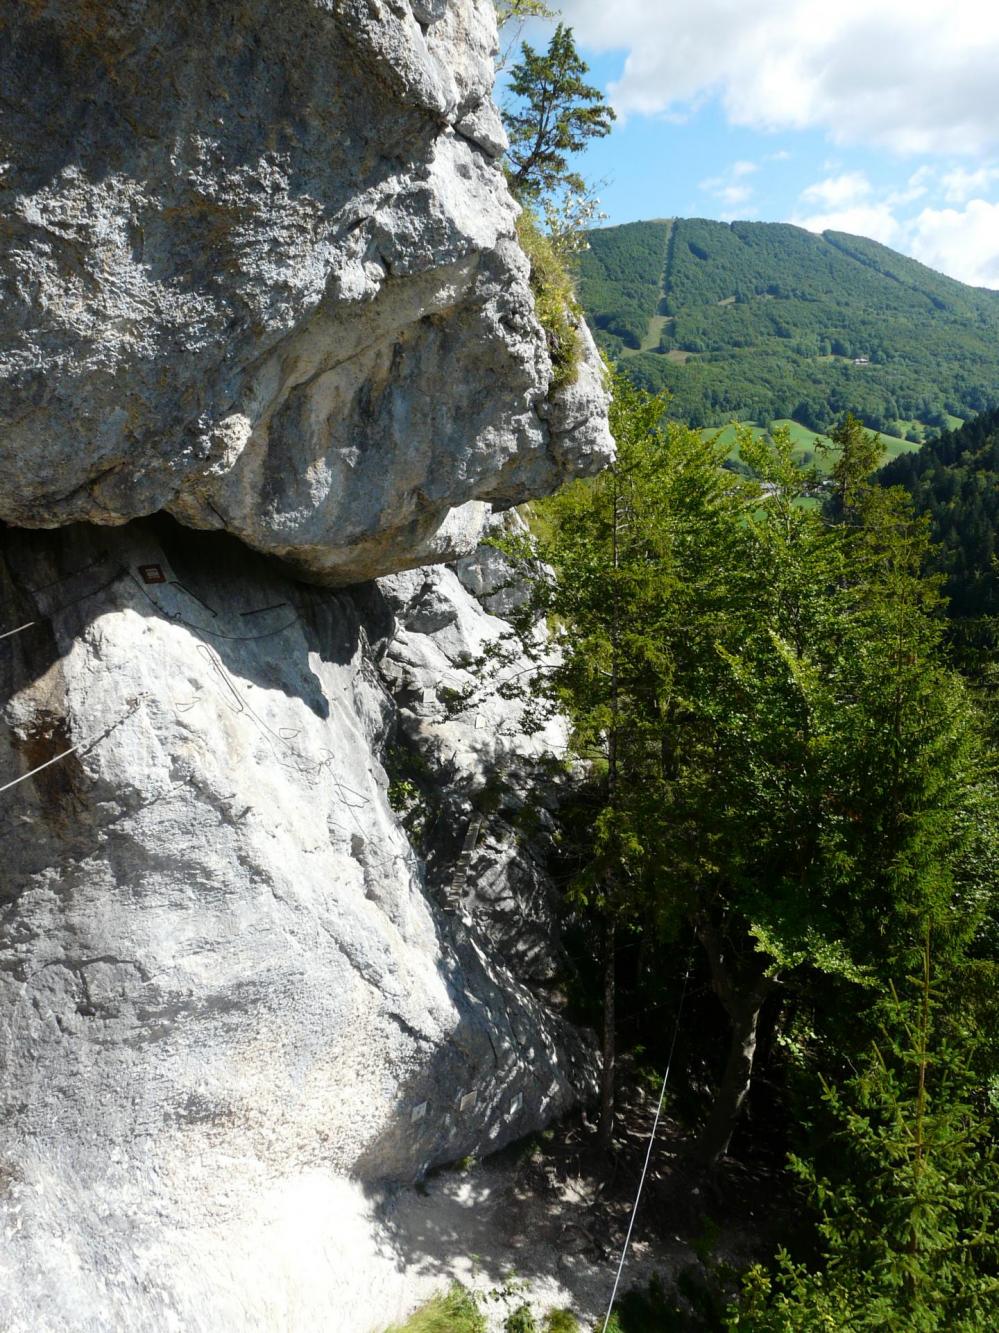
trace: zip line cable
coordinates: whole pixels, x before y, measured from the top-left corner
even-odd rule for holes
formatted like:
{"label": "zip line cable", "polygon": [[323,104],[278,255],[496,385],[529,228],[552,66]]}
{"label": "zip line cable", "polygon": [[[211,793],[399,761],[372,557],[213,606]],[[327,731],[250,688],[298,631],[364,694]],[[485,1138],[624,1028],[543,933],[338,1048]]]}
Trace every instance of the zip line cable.
{"label": "zip line cable", "polygon": [[0,788],[0,794],[5,792],[39,773],[45,769],[83,748],[86,742],[82,742],[72,747],[50,759],[27,773],[9,782]]}
{"label": "zip line cable", "polygon": [[83,741],[51,758],[27,773],[0,786],[0,794],[2,794],[76,752],[90,749],[104,739],[114,730],[134,714],[142,701],[141,698],[134,701],[132,706],[124,716],[112,723],[102,732],[88,741]]}
{"label": "zip line cable", "polygon": [[6,632],[0,635],[0,641],[16,635],[38,623],[37,621],[31,621],[21,626]]}
{"label": "zip line cable", "polygon": [[[272,744],[282,746],[293,762],[286,767],[314,780],[323,772],[329,773],[339,801],[348,810],[362,837],[367,837],[355,811],[371,804],[371,798],[344,783],[334,770],[335,755],[329,748],[322,751],[322,758],[313,761],[291,742],[301,734],[301,729],[282,728],[277,732],[241,697],[215,649],[203,643],[197,646],[232,697],[231,706],[235,712],[248,714]],[[223,632],[190,621],[180,613],[167,610],[146,589],[128,566],[118,566],[109,579],[97,587],[53,609],[49,614],[0,634],[0,642],[37,625],[48,623],[58,614],[104,591],[125,577],[165,621],[182,624],[196,634],[237,642],[255,642],[279,636],[300,623],[300,615],[296,609],[291,619],[274,629],[255,634],[235,634]],[[0,795],[74,753],[98,744],[116,724],[89,742],[83,742],[62,752],[31,771],[0,787]],[[33,594],[58,586],[106,561],[110,554],[104,550],[93,561],[70,574],[34,588],[14,583],[20,591]],[[175,579],[172,585],[187,593],[213,616],[218,614],[188,588]],[[252,616],[292,605],[286,601],[240,614]],[[394,866],[396,858],[373,857],[380,866]],[[405,853],[399,857],[415,874],[414,867]],[[356,804],[348,799],[348,793],[358,799]]]}
{"label": "zip line cable", "polygon": [[[105,582],[75,598],[54,608],[50,612],[7,632],[0,634],[0,641],[16,635],[33,626],[41,625],[52,622],[56,616],[95,596],[113,586],[128,571],[122,566]],[[68,577],[45,586],[53,587],[60,583],[68,581]],[[20,585],[14,585],[20,589]],[[37,590],[26,590],[32,592]]]}
{"label": "zip line cable", "polygon": [[644,1163],[611,1296],[601,1333],[606,1333],[616,1299],[631,1240],[638,1209],[646,1178],[661,1117],[664,1100],[679,1031],[690,972],[689,962],[684,978],[679,1005],[655,1117],[649,1140]]}

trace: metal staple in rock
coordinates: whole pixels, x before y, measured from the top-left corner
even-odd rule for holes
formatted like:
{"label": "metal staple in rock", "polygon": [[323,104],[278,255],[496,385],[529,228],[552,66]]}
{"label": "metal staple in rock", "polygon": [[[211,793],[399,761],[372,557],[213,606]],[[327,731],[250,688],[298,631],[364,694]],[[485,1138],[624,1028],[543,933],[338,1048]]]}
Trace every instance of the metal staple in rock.
{"label": "metal staple in rock", "polygon": [[475,850],[483,821],[481,816],[475,816],[469,823],[462,849],[454,873],[450,886],[445,895],[445,906],[448,911],[457,912],[461,910],[463,893],[466,883],[472,856]]}

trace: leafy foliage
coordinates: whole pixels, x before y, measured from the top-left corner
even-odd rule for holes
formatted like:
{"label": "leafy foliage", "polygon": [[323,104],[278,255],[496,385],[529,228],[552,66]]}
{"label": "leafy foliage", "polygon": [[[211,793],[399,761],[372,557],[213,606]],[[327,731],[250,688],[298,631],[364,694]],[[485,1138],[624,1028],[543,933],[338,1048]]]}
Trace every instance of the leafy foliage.
{"label": "leafy foliage", "polygon": [[909,493],[917,510],[930,516],[935,545],[930,554],[929,568],[943,575],[951,616],[960,620],[999,616],[999,570],[996,565],[997,533],[999,529],[999,410],[992,410],[924,446],[919,452],[897,459],[883,470],[880,479],[884,485],[902,485]]}
{"label": "leafy foliage", "polygon": [[991,889],[990,798],[977,717],[959,678],[943,663],[938,586],[921,573],[928,545],[927,523],[914,517],[904,495],[870,482],[880,446],[854,417],[837,426],[828,513],[800,505],[814,479],[799,467],[787,432],[739,443],[755,480],[741,481],[724,468],[716,444],[665,419],[666,403],[618,381],[612,423],[620,452],[617,467],[592,483],[572,486],[544,507],[551,536],[532,553],[556,569],[556,578],[537,584],[538,605],[560,626],[561,664],[545,676],[548,691],[572,719],[576,752],[592,761],[594,780],[588,851],[575,882],[576,901],[614,921],[635,923],[651,941],[691,930],[705,949],[711,982],[732,1024],[732,1049],[703,1142],[708,1159],[724,1151],[749,1086],[759,1014],[776,987],[790,993],[816,972],[835,977],[859,1039],[876,1019],[877,998],[892,977],[911,968],[913,929],[931,923],[949,968],[956,971],[983,919]]}
{"label": "leafy foliage", "polygon": [[990,406],[999,378],[999,294],[962,285],[871,241],[829,231],[820,237],[786,224],[685,220],[635,223],[591,232],[589,251],[580,259],[581,300],[602,347],[636,383],[652,392],[671,391],[675,416],[697,426],[720,425],[731,419],[769,421],[789,417],[820,433],[847,410],[885,434],[924,438],[927,428],[947,428],[952,416],[967,417]]}
{"label": "leafy foliage", "polygon": [[507,1315],[504,1321],[504,1333],[539,1333],[538,1325],[528,1304],[523,1303]]}
{"label": "leafy foliage", "polygon": [[[545,331],[553,367],[553,388],[558,388],[576,378],[582,346],[579,329],[582,318],[569,265],[584,247],[586,230],[600,217],[598,201],[585,181],[568,167],[569,157],[583,148],[590,139],[608,134],[615,116],[598,89],[584,82],[587,67],[578,54],[570,27],[559,24],[544,55],[523,43],[521,62],[511,70],[509,85],[514,101],[504,109],[503,118],[510,141],[506,169],[511,190],[524,206],[517,224],[519,240],[531,263],[531,283],[538,318]],[[499,7],[500,21],[549,12],[540,0],[505,0]]]}
{"label": "leafy foliage", "polygon": [[832,1177],[819,1174],[812,1162],[792,1160],[821,1217],[822,1265],[806,1266],[783,1251],[773,1275],[758,1266],[747,1275],[741,1306],[733,1308],[729,1327],[764,1333],[833,1329],[903,1329],[923,1333],[994,1329],[999,1318],[999,1170],[991,1128],[974,1108],[975,1088],[960,1052],[943,1036],[930,981],[930,938],[927,934],[922,975],[912,1000],[903,1001],[893,992],[888,1025],[861,1068],[841,1089],[826,1085],[823,1098],[833,1127]]}
{"label": "leafy foliage", "polygon": [[553,17],[553,11],[541,0],[496,0],[495,6],[498,26],[501,28],[511,21],[516,22],[535,17],[544,18],[549,18]]}
{"label": "leafy foliage", "polygon": [[544,1333],[581,1333],[579,1322],[570,1310],[562,1308],[549,1311],[545,1316],[543,1326]]}

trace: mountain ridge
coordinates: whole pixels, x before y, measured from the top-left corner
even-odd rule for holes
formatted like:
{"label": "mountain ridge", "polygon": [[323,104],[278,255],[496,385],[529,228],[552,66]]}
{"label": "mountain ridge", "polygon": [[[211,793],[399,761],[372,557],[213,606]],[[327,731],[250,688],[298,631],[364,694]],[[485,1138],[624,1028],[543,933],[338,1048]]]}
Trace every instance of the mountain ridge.
{"label": "mountain ridge", "polygon": [[603,351],[642,386],[673,393],[674,414],[699,426],[721,425],[730,420],[790,418],[821,432],[844,410],[854,410],[869,426],[916,443],[999,400],[999,292],[966,286],[870,239],[830,230],[819,235],[787,223],[717,222],[705,219],[678,218],[595,230],[579,264],[580,299]]}

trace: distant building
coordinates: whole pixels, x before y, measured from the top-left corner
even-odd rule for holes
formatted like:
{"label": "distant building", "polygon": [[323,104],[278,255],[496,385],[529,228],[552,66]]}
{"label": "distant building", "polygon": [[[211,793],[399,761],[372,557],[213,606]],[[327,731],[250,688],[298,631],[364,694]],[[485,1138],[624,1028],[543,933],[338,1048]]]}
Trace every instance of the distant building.
{"label": "distant building", "polygon": [[862,356],[854,358],[853,364],[859,366],[865,366],[870,364],[870,359],[865,356]]}

